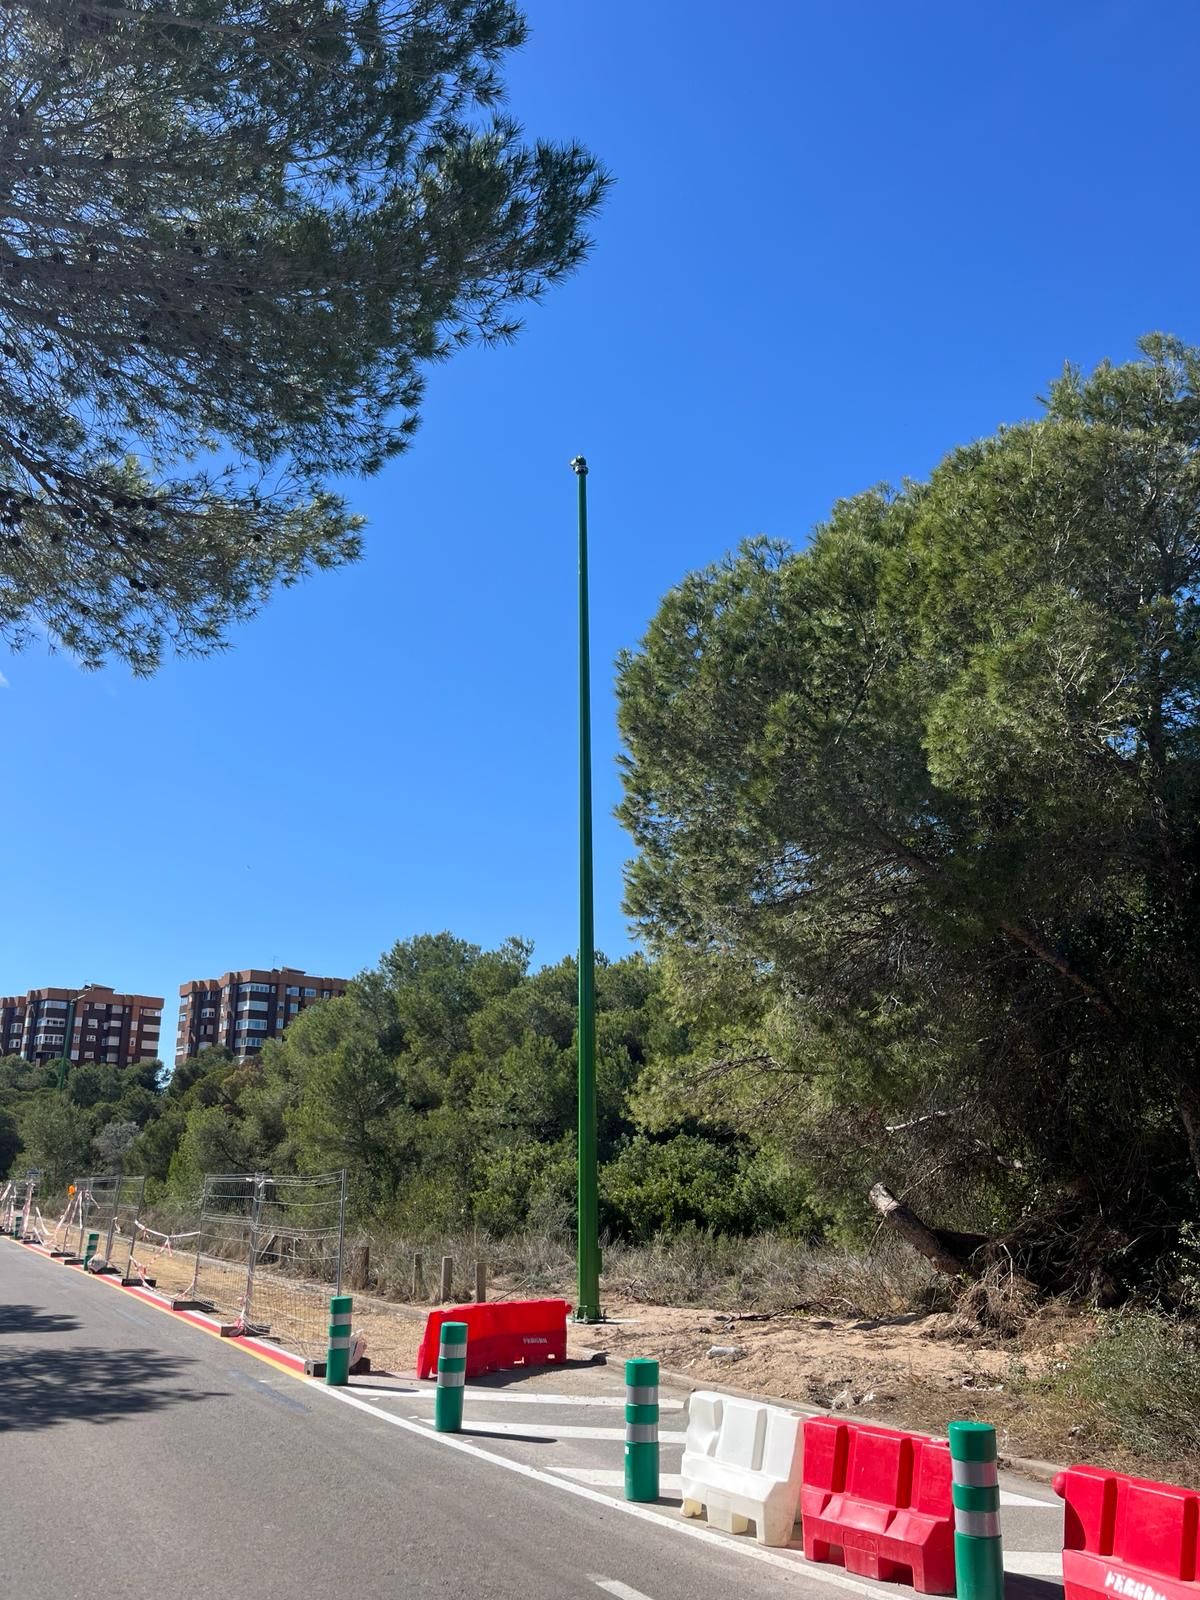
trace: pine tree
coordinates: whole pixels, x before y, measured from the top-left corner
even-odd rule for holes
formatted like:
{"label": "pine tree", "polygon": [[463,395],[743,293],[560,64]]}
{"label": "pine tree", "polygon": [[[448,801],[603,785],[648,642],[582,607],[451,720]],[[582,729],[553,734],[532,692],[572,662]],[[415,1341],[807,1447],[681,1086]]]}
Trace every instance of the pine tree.
{"label": "pine tree", "polygon": [[0,6],[0,635],[16,648],[37,632],[93,667],[112,657],[152,673],[167,646],[199,655],[217,648],[230,621],[251,614],[275,585],[356,558],[361,522],[327,486],[329,476],[373,472],[406,445],[417,423],[424,369],[465,343],[512,338],[519,308],[575,268],[587,249],[584,227],[606,185],[596,161],[577,145],[524,144],[517,124],[499,112],[502,58],[524,40],[524,20],[509,0],[144,0],[105,5],[93,0]]}

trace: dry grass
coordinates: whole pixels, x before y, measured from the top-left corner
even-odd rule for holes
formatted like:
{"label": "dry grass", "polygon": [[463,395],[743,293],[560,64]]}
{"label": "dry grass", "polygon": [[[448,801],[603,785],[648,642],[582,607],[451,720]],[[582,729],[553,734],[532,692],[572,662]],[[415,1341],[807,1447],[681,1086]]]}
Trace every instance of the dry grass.
{"label": "dry grass", "polygon": [[[692,1229],[674,1238],[641,1245],[614,1243],[603,1248],[605,1294],[639,1304],[769,1312],[798,1311],[855,1317],[875,1317],[948,1308],[953,1300],[948,1288],[919,1257],[890,1250],[866,1252],[820,1250],[772,1235],[737,1240]],[[451,1299],[466,1300],[473,1294],[475,1261],[485,1261],[492,1281],[510,1295],[571,1294],[575,1275],[574,1244],[562,1235],[542,1233],[503,1238],[475,1234],[433,1234],[415,1238],[365,1234],[347,1242],[349,1262],[364,1243],[370,1250],[370,1269],[365,1286],[384,1298],[432,1305],[439,1299],[440,1261],[447,1255],[453,1260]],[[422,1292],[413,1294],[414,1256],[422,1256]]]}

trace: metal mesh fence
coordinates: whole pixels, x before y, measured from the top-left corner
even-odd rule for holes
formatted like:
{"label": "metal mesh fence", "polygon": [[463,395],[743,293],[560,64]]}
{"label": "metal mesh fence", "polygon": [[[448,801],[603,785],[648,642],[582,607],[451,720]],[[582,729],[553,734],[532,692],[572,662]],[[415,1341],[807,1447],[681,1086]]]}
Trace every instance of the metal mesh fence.
{"label": "metal mesh fence", "polygon": [[39,1185],[39,1172],[30,1172],[18,1185],[18,1205],[20,1213],[20,1237],[24,1238],[32,1231]]}
{"label": "metal mesh fence", "polygon": [[81,1202],[77,1186],[73,1185],[71,1192],[60,1201],[61,1210],[56,1218],[52,1208],[49,1218],[43,1216],[40,1206],[35,1204],[33,1227],[39,1242],[46,1248],[52,1251],[62,1253],[74,1247],[77,1235],[79,1211]]}
{"label": "metal mesh fence", "polygon": [[108,1257],[108,1247],[115,1227],[117,1208],[118,1188],[121,1180],[116,1175],[93,1175],[83,1179],[77,1178],[76,1185],[86,1196],[87,1207],[85,1235],[94,1232],[99,1235],[96,1256],[106,1261]]}
{"label": "metal mesh fence", "polygon": [[312,1359],[321,1359],[327,1350],[328,1296],[341,1291],[347,1175],[342,1171],[308,1176],[207,1175],[204,1188],[190,1297],[247,1332],[265,1335],[286,1348]]}
{"label": "metal mesh fence", "polygon": [[126,1279],[131,1276],[132,1256],[144,1194],[145,1176],[94,1175],[86,1181],[92,1207],[87,1231],[99,1232],[99,1254],[105,1263]]}

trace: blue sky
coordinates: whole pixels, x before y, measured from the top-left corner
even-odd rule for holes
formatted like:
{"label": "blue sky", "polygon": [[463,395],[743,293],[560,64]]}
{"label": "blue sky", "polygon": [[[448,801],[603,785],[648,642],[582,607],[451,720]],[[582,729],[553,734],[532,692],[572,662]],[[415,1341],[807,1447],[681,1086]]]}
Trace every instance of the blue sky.
{"label": "blue sky", "polygon": [[1200,17],[1189,4],[1057,3],[986,6],[890,0],[725,4],[712,0],[530,0],[533,40],[510,69],[511,107],[533,135],[582,138],[617,177],[589,265],[531,315],[516,346],[467,354],[431,376],[424,425],[411,452],[350,494],[370,520],[365,561],[276,598],[214,661],[172,662],[145,684],[117,667],[90,676],[39,648],[0,660],[0,723],[10,755],[3,813],[6,910],[0,941],[0,992],[90,980],[166,995],[169,1039],[179,983],[234,967],[286,963],[337,975],[358,972],[396,938],[445,927],[485,945],[521,932],[546,962],[576,948],[573,454],[591,460],[598,944],[615,956],[630,947],[620,903],[627,841],[610,814],[618,798],[612,660],[637,640],[669,585],[758,531],[801,542],[838,496],[926,471],[953,445],[1028,414],[1064,360],[1128,359],[1139,333],[1162,328],[1200,342],[1200,223],[1195,198],[1194,84]]}

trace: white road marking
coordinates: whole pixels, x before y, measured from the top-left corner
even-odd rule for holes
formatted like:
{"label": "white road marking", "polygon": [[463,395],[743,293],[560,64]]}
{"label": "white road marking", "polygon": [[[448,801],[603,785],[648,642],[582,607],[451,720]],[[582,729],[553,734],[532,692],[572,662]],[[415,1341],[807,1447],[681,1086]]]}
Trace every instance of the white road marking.
{"label": "white road marking", "polygon": [[[547,1469],[570,1478],[575,1481],[601,1487],[624,1488],[624,1470],[597,1469],[580,1467],[551,1467]],[[659,1483],[661,1495],[666,1496],[682,1494],[682,1474],[660,1473]]]}
{"label": "white road marking", "polygon": [[[466,1398],[489,1404],[494,1402],[523,1405],[533,1404],[615,1409],[625,1407],[624,1396],[586,1396],[556,1395],[540,1393],[516,1394],[498,1392],[488,1387],[479,1387],[468,1384],[463,1387]],[[436,1387],[406,1389],[369,1386],[352,1382],[350,1386],[354,1391],[410,1399],[432,1397],[436,1394]],[[660,1412],[684,1411],[683,1401],[665,1402],[660,1400]]]}
{"label": "white road marking", "polygon": [[1007,1573],[1022,1576],[1041,1576],[1062,1579],[1063,1573],[1062,1552],[1006,1552],[1004,1556],[1004,1566]]}
{"label": "white road marking", "polygon": [[[608,1441],[625,1441],[625,1428],[608,1428],[577,1425],[555,1425],[551,1423],[502,1422],[465,1415],[463,1432],[469,1434],[476,1428],[490,1434],[514,1435],[551,1441],[562,1438]],[[680,1432],[660,1431],[659,1444],[684,1444],[687,1434]],[[424,1429],[432,1428],[432,1422],[423,1418],[413,1418]]]}
{"label": "white road marking", "polygon": [[356,1397],[345,1388],[309,1381],[314,1392],[359,1410],[420,1437],[538,1483],[548,1485],[612,1511],[620,1512],[679,1536],[693,1538],[774,1567],[819,1585],[836,1588],[875,1600],[896,1600],[896,1589],[859,1580],[829,1566],[805,1563],[799,1554],[793,1557],[751,1541],[740,1541],[692,1520],[672,1520],[637,1503],[618,1500],[590,1486],[557,1476],[553,1472],[487,1450],[460,1435],[434,1432],[423,1422],[400,1417]]}
{"label": "white road marking", "polygon": [[604,1579],[594,1575],[590,1575],[590,1580],[600,1589],[613,1596],[618,1600],[649,1600],[648,1596],[618,1580]]}
{"label": "white road marking", "polygon": [[1057,1498],[1050,1500],[1025,1495],[1001,1488],[999,1497],[1001,1506],[1032,1507],[1061,1511],[1064,1503]]}

